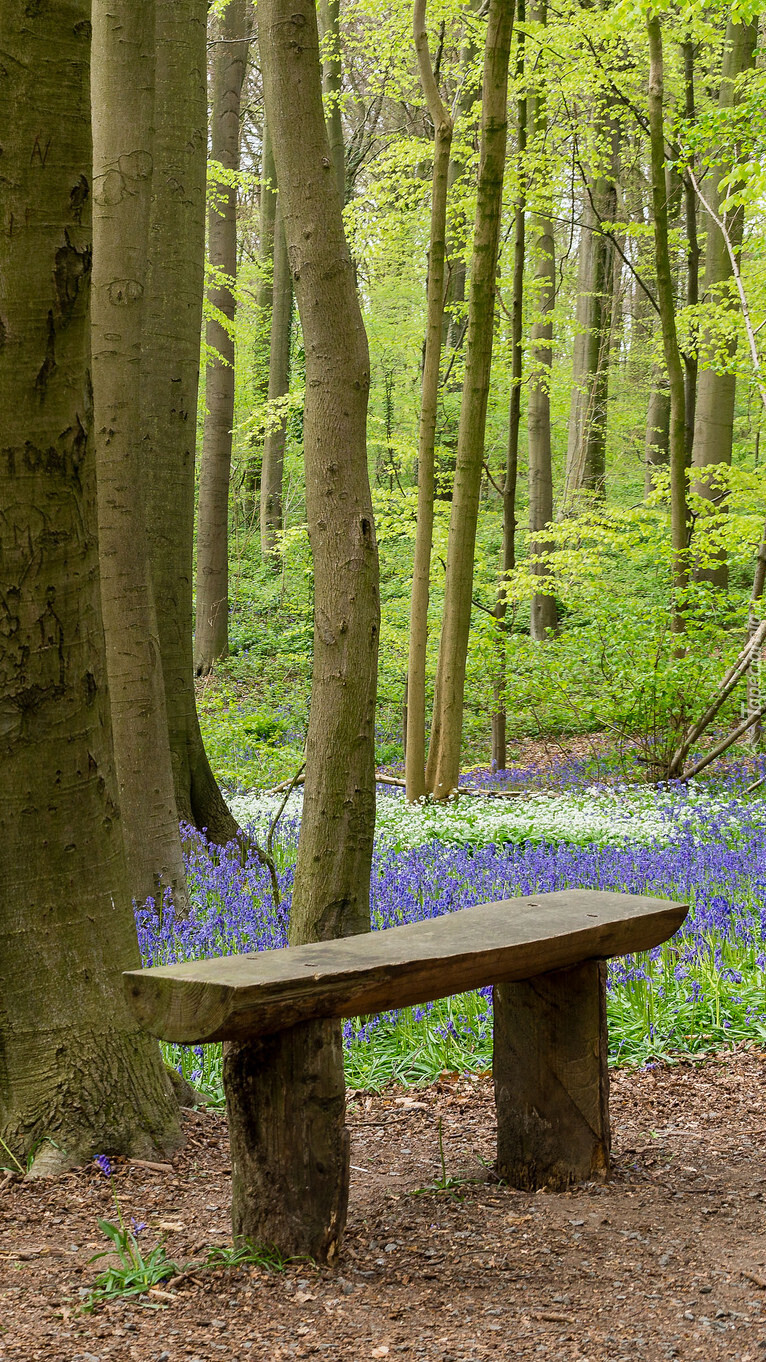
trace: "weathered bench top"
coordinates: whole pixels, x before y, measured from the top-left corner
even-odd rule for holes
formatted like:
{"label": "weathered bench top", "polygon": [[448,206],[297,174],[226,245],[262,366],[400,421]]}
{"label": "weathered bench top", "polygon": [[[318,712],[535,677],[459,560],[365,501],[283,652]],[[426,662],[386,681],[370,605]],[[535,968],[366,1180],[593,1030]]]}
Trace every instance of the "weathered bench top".
{"label": "weathered bench top", "polygon": [[310,1019],[361,1015],[436,999],[486,985],[524,980],[587,960],[648,950],[670,937],[683,922],[689,906],[661,899],[579,889],[534,895],[480,905],[411,924],[333,941],[125,972],[124,981],[130,1003],[143,1028],[166,1040],[185,1043],[246,1039],[273,1033]]}

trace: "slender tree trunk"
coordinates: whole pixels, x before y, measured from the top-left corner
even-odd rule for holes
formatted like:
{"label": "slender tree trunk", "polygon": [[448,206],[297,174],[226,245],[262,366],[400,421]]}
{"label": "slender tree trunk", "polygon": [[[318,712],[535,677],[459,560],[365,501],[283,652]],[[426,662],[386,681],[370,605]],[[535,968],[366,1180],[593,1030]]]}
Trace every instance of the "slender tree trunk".
{"label": "slender tree trunk", "polygon": [[[683,178],[684,211],[686,232],[686,305],[692,309],[699,303],[699,273],[700,251],[697,228],[697,199],[689,174],[685,172]],[[691,348],[683,354],[685,392],[685,438],[687,464],[692,458],[697,395],[698,365],[696,350]],[[692,130],[696,121],[694,67],[694,44],[688,38],[682,45],[684,68],[684,112],[686,122]]]}
{"label": "slender tree trunk", "polygon": [[470,627],[475,542],[484,453],[484,439],[492,354],[494,309],[506,142],[508,69],[514,10],[513,0],[490,0],[485,48],[479,176],[474,235],[465,371],[458,438],[457,462],[449,532],[443,620],[438,658],[426,787],[438,799],[447,799],[458,786],[467,652]]}
{"label": "slender tree trunk", "polygon": [[283,490],[287,416],[283,410],[278,417],[272,405],[285,397],[289,391],[290,359],[293,307],[293,288],[282,217],[278,207],[275,222],[273,252],[273,280],[268,398],[269,402],[268,422],[264,441],[261,480],[260,518],[261,550],[263,558],[277,570],[281,564],[280,538],[283,528]]}
{"label": "slender tree trunk", "polygon": [[128,1013],[119,973],[139,964],[113,758],[98,570],[96,487],[90,372],[91,146],[89,80],[91,7],[79,0],[39,9],[19,0],[4,0],[0,102],[3,149],[0,189],[0,401],[3,415],[0,442],[0,834],[0,1139],[21,1164],[32,1154],[32,1176],[52,1174],[104,1151],[152,1157],[152,1151],[170,1152],[179,1142],[177,1110],[155,1041],[140,1032]]}
{"label": "slender tree trunk", "polygon": [[[442,344],[452,350],[461,344],[465,334],[464,307],[466,292],[466,251],[470,224],[463,206],[456,206],[451,214],[450,235],[445,244],[446,262],[445,307]],[[460,46],[460,81],[455,116],[459,131],[472,116],[474,107],[481,98],[481,91],[471,73],[478,51],[473,20],[480,5],[480,0],[467,0],[467,8],[470,18],[465,27]],[[447,191],[449,201],[456,197],[460,205],[460,195],[452,195],[455,189],[466,177],[466,159],[471,147],[458,139],[451,147]]]}
{"label": "slender tree trunk", "polygon": [[[366,419],[369,383],[369,357],[323,117],[316,10],[312,0],[258,0],[258,22],[266,105],[272,133],[284,226],[306,351],[305,453],[308,521],[315,576],[314,662],[303,813],[289,932],[293,944],[369,930],[369,893],[374,821],[374,720],[379,620],[377,551],[366,462]],[[233,1152],[233,1216],[235,1236],[273,1244],[283,1252],[333,1257],[343,1228],[348,1189],[348,1139],[344,1126],[344,1092],[340,1022],[315,1022],[283,1033],[275,1047],[232,1045],[227,1052],[225,1076]]]}
{"label": "slender tree trunk", "polygon": [[434,457],[444,305],[445,252],[448,172],[453,125],[441,99],[432,68],[426,29],[426,0],[416,0],[413,19],[414,39],[423,91],[434,128],[434,153],[427,291],[427,319],[422,384],[418,453],[418,504],[410,619],[410,635],[407,684],[407,727],[405,753],[406,797],[411,802],[425,795],[426,662],[430,573],[433,532],[434,491]]}
{"label": "slender tree trunk", "polygon": [[[255,293],[255,320],[253,354],[253,376],[254,398],[265,411],[269,392],[271,317],[273,290],[274,243],[277,195],[273,153],[268,122],[264,112],[262,132],[259,227],[259,273]],[[252,523],[260,514],[260,485],[262,469],[262,446],[265,435],[255,434],[251,438],[251,452],[246,476],[245,509],[248,523]]]}
{"label": "slender tree trunk", "polygon": [[[699,341],[702,360],[694,425],[693,460],[695,468],[705,470],[705,475],[694,480],[694,491],[711,504],[710,511],[713,516],[725,512],[725,482],[715,471],[731,466],[736,380],[735,372],[719,372],[710,357],[711,337],[704,329]],[[721,109],[730,108],[736,103],[736,77],[753,66],[759,21],[739,25],[730,19],[727,25],[718,103]],[[732,278],[731,262],[722,234],[714,221],[706,215],[706,245],[703,301],[718,301],[729,307],[737,307],[733,292],[725,293]],[[721,182],[731,167],[721,162],[713,166],[705,182],[707,199],[714,212],[720,216],[720,204],[737,186],[722,187]],[[727,215],[726,227],[736,249],[741,246],[744,226],[744,209],[738,206]],[[722,556],[717,566],[698,570],[697,577],[725,586],[728,580],[728,567]],[[734,360],[733,346],[729,357]]]}
{"label": "slender tree trunk", "polygon": [[[491,731],[491,761],[493,770],[504,770],[507,763],[506,720],[506,645],[505,622],[507,611],[507,591],[508,575],[515,566],[516,501],[518,476],[518,451],[521,411],[521,387],[523,371],[523,318],[526,212],[525,156],[527,141],[527,98],[522,94],[517,103],[517,142],[519,186],[514,212],[514,233],[511,325],[511,390],[509,408],[509,427],[503,495],[503,532],[500,582],[495,607],[495,616],[498,623],[497,646],[497,667],[493,690],[493,709]],[[525,33],[521,26],[525,21],[525,0],[517,0],[517,21],[516,75],[519,85],[523,83],[525,59]]]}
{"label": "slender tree trunk", "polygon": [[576,321],[564,502],[582,489],[603,496],[605,491],[605,450],[611,331],[615,280],[614,258],[616,253],[608,231],[617,214],[617,188],[618,132],[614,123],[601,118],[600,135],[609,141],[609,173],[598,175],[585,187],[579,252]]}
{"label": "slender tree trunk", "polygon": [[[235,185],[218,185],[208,216],[208,253],[214,276],[207,297],[217,313],[208,320],[205,339],[209,348],[205,395],[206,401],[198,509],[194,668],[196,675],[208,675],[216,660],[228,654],[229,575],[228,566],[229,502],[235,388],[235,347],[233,329],[236,306],[237,239],[237,190]],[[247,0],[229,0],[220,22],[220,40],[215,47],[211,119],[211,159],[227,171],[238,172],[240,159],[240,105],[249,47]]]}
{"label": "slender tree trunk", "polygon": [[175,799],[157,624],[147,544],[140,414],[136,402],[142,345],[151,182],[154,63],[153,38],[154,1],[94,0],[92,55],[94,247],[92,331],[101,593],[119,798],[132,892],[139,904],[152,897],[160,909],[167,889],[181,915],[188,905]]}
{"label": "slender tree trunk", "polygon": [[204,276],[205,166],[207,138],[206,63],[206,0],[156,0],[156,50],[162,57],[157,63],[155,102],[155,143],[145,340],[142,358],[140,398],[145,429],[148,529],[178,814],[223,843],[239,831],[212,776],[199,729],[193,688],[192,597],[195,450],[199,352]]}
{"label": "slender tree trunk", "polygon": [[[452,206],[446,228],[445,253],[445,290],[442,332],[442,348],[449,353],[442,382],[446,399],[442,400],[437,443],[447,454],[437,454],[435,474],[435,498],[451,501],[457,439],[455,410],[461,386],[458,355],[466,338],[467,322],[465,311],[467,268],[466,263],[470,225],[466,208],[466,164],[474,149],[472,131],[466,131],[465,137],[452,138],[446,196]],[[460,73],[455,120],[458,131],[473,128],[474,109],[481,98],[481,90],[472,74],[478,52],[475,19],[481,0],[467,0],[468,18],[460,45]]]}
{"label": "slender tree trunk", "polygon": [[331,158],[342,203],[346,202],[346,174],[345,151],[341,113],[342,71],[340,16],[340,0],[319,0],[319,22],[322,45],[322,84],[325,118]]}
{"label": "slender tree trunk", "polygon": [[647,21],[650,55],[649,88],[649,108],[656,273],[665,360],[668,373],[670,398],[669,435],[671,509],[671,531],[673,554],[673,587],[672,628],[674,633],[683,633],[685,594],[688,583],[688,531],[689,521],[686,488],[685,398],[684,376],[675,323],[675,305],[668,236],[668,217],[665,166],[663,103],[664,89],[663,47],[660,20],[650,16]]}
{"label": "slender tree trunk", "polygon": [[653,488],[653,468],[667,466],[669,462],[670,395],[665,374],[658,364],[652,367],[652,379],[647,420],[645,443],[645,496],[649,495]]}
{"label": "slender tree trunk", "polygon": [[[531,220],[535,269],[533,291],[535,314],[530,339],[530,374],[527,418],[528,436],[530,554],[533,558],[532,571],[535,576],[546,578],[548,571],[545,562],[534,562],[535,557],[546,555],[550,548],[549,541],[539,533],[553,520],[553,499],[550,400],[550,384],[552,367],[553,315],[555,295],[555,243],[553,223],[550,218],[549,190],[537,195],[538,207]],[[534,641],[544,641],[557,626],[556,598],[542,590],[532,596],[530,618],[530,635]],[[529,131],[531,139],[539,144],[544,137],[547,124],[544,106],[544,93],[537,91],[528,98]],[[547,18],[547,0],[542,0],[531,9],[531,19],[544,25]]]}
{"label": "slender tree trunk", "polygon": [[[747,671],[747,717],[754,720],[748,730],[748,742],[751,747],[758,748],[761,744],[763,733],[763,720],[754,716],[760,714],[763,704],[762,669],[763,664],[762,651],[760,649]],[[746,642],[750,641],[756,633],[760,622],[758,613],[762,607],[762,602],[766,580],[766,528],[764,532],[757,554],[751,598],[749,603]]]}

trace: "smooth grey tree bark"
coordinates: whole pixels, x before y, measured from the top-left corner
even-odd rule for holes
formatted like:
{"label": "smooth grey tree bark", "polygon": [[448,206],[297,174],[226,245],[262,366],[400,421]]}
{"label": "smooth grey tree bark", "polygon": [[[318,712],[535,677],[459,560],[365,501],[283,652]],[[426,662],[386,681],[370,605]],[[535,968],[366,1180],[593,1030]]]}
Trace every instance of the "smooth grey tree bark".
{"label": "smooth grey tree bark", "polygon": [[136,400],[144,335],[147,248],[153,162],[154,0],[94,0],[92,57],[94,262],[91,306],[101,594],[119,797],[132,892],[139,904],[151,897],[160,909],[167,891],[182,916],[188,905],[174,788],[156,612],[148,554],[141,418]]}
{"label": "smooth grey tree bark", "polygon": [[279,412],[271,405],[286,397],[289,391],[291,341],[293,312],[293,288],[282,216],[277,204],[274,228],[269,372],[268,387],[269,416],[264,440],[261,479],[260,516],[261,551],[263,558],[277,570],[281,565],[280,538],[283,528],[283,492],[287,423],[286,411]]}
{"label": "smooth grey tree bark", "polygon": [[669,420],[669,442],[673,597],[671,627],[676,635],[684,632],[685,595],[689,579],[689,518],[686,482],[687,460],[685,433],[685,393],[684,374],[676,327],[674,291],[668,232],[668,197],[667,193],[663,101],[665,84],[662,29],[659,18],[650,15],[647,19],[650,59],[648,91],[655,251],[658,297],[665,361],[668,374],[670,403]]}
{"label": "smooth grey tree bark", "polygon": [[236,836],[239,828],[225,804],[210,767],[200,733],[194,693],[192,593],[196,425],[200,339],[204,285],[205,181],[207,138],[207,103],[206,0],[156,0],[155,48],[162,56],[156,67],[154,160],[149,240],[146,321],[139,394],[144,431],[148,533],[177,807],[180,817],[201,828],[215,841],[225,842]]}
{"label": "smooth grey tree bark", "polygon": [[435,444],[444,313],[447,192],[453,124],[441,98],[433,71],[427,36],[425,0],[415,0],[413,15],[413,32],[422,88],[434,129],[434,151],[427,288],[427,315],[421,393],[418,451],[418,498],[410,618],[410,637],[408,663],[405,753],[406,797],[411,802],[425,796],[426,688],[426,663],[435,487]]}
{"label": "smooth grey tree bark", "polygon": [[[228,654],[229,576],[228,552],[230,483],[235,392],[235,344],[233,330],[236,308],[237,243],[237,187],[232,184],[218,185],[208,213],[208,255],[213,274],[207,297],[215,311],[205,326],[208,351],[205,392],[205,412],[198,505],[194,674],[207,675],[216,661]],[[238,172],[240,162],[240,104],[248,57],[250,8],[247,0],[229,0],[222,15],[214,52],[210,130],[211,160],[229,172]]]}
{"label": "smooth grey tree bark", "polygon": [[[550,545],[543,532],[553,519],[553,488],[550,409],[550,386],[553,352],[553,312],[555,297],[555,239],[551,213],[550,187],[537,188],[535,212],[531,215],[530,230],[534,276],[531,290],[534,306],[534,316],[530,336],[530,371],[527,412],[530,550],[533,574],[544,579],[548,571],[545,561]],[[557,626],[556,598],[542,589],[533,593],[530,609],[530,634],[533,640],[543,642]],[[537,88],[528,97],[528,138],[539,145],[544,137],[547,125],[544,90]],[[542,0],[531,8],[530,19],[544,25],[547,19],[547,0]]]}
{"label": "smooth grey tree bark", "polygon": [[523,88],[526,46],[523,25],[525,21],[525,0],[517,0],[516,77],[522,92],[517,102],[517,145],[519,185],[514,211],[514,231],[511,324],[511,392],[509,406],[509,426],[503,494],[503,532],[500,581],[494,611],[498,623],[496,671],[493,686],[493,709],[491,723],[491,761],[493,770],[505,770],[507,758],[506,731],[506,711],[507,655],[505,625],[507,614],[507,582],[516,561],[516,509],[518,474],[518,453],[521,418],[521,388],[523,372],[523,320],[527,198],[524,161],[527,142],[527,103]]}
{"label": "smooth grey tree bark", "polygon": [[[708,330],[703,329],[700,339],[701,359],[694,424],[692,462],[695,469],[704,470],[694,481],[694,491],[709,503],[710,515],[725,513],[725,485],[716,473],[717,468],[724,470],[731,465],[736,388],[736,376],[730,365],[721,365],[710,353],[714,343]],[[758,32],[758,20],[739,25],[729,18],[726,30],[718,100],[719,110],[732,109],[737,99],[736,78],[753,66]],[[705,212],[706,240],[702,301],[736,309],[737,303],[733,290],[726,295],[732,276],[731,262],[722,233],[714,221]],[[721,182],[732,167],[718,160],[705,180],[705,194],[712,209],[719,216],[722,202],[732,191],[732,187],[723,188]],[[740,206],[727,215],[726,227],[735,249],[741,248],[744,226],[744,210]],[[723,587],[729,581],[726,560],[721,558],[717,565],[699,570],[696,575]],[[733,347],[729,347],[726,360],[733,361]]]}

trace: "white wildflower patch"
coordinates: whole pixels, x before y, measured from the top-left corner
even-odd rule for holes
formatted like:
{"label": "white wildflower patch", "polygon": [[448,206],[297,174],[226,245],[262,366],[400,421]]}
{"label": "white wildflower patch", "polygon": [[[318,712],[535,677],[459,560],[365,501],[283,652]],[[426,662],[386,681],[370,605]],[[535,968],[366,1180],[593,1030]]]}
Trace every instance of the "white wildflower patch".
{"label": "white wildflower patch", "polygon": [[[267,794],[257,791],[236,795],[226,794],[227,804],[240,826],[250,828],[256,836],[265,835],[283,800],[283,794]],[[300,787],[290,793],[282,816],[282,820],[300,819],[303,806],[303,793]]]}
{"label": "white wildflower patch", "polygon": [[672,839],[674,831],[658,798],[647,798],[647,791],[594,791],[554,794],[534,794],[514,801],[462,795],[446,804],[407,805],[403,800],[384,798],[378,800],[376,835],[379,841],[400,850],[413,849],[431,841],[452,844],[485,844],[503,842],[564,842],[582,844],[622,844],[626,842],[665,843]]}
{"label": "white wildflower patch", "polygon": [[[707,788],[690,783],[685,789],[642,786],[594,787],[584,791],[528,794],[514,799],[464,795],[443,803],[406,804],[402,794],[387,789],[377,796],[376,843],[403,852],[433,842],[481,845],[503,842],[562,842],[585,845],[620,845],[624,844],[667,845],[687,833],[700,834],[714,822],[718,833],[735,840],[739,818],[725,798],[715,798]],[[264,837],[283,796],[254,793],[230,797],[229,804],[237,820]],[[290,795],[283,817],[288,820],[300,818],[303,800],[300,788]]]}
{"label": "white wildflower patch", "polygon": [[[409,806],[400,792],[387,788],[377,794],[376,843],[402,852],[431,843],[487,845],[491,843],[558,842],[585,845],[621,845],[625,844],[668,845],[687,833],[702,836],[711,825],[729,842],[736,840],[741,816],[727,798],[713,795],[707,787],[690,782],[686,787],[659,787],[636,785],[552,793],[533,793],[515,798],[493,798],[482,795],[463,795],[444,803],[424,802]],[[228,797],[229,807],[241,825],[250,827],[257,836],[265,836],[283,797],[256,792]],[[290,794],[282,819],[301,819],[303,791],[299,788]],[[753,810],[751,817],[766,824],[766,803],[761,814]]]}

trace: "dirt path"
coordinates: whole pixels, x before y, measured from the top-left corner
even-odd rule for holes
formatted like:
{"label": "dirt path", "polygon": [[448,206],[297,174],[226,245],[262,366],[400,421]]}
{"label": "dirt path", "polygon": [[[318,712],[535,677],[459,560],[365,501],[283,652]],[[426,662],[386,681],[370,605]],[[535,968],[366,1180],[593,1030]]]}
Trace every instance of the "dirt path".
{"label": "dirt path", "polygon": [[[489,1080],[445,1082],[427,1090],[352,1097],[353,1184],[347,1236],[339,1266],[320,1270],[299,1263],[278,1274],[255,1268],[210,1273],[168,1289],[173,1299],[154,1297],[155,1309],[121,1300],[89,1316],[78,1315],[79,1292],[88,1288],[100,1266],[87,1261],[103,1244],[96,1218],[114,1218],[109,1185],[95,1169],[34,1187],[15,1182],[0,1190],[0,1359],[18,1362],[211,1362],[215,1360],[325,1358],[346,1362],[374,1359],[473,1362],[500,1359],[612,1362],[625,1358],[755,1362],[766,1356],[766,1055],[741,1051],[695,1066],[663,1067],[615,1076],[613,1083],[615,1178],[606,1186],[586,1185],[566,1195],[521,1194],[495,1182],[488,1168],[493,1156],[493,1110]],[[227,1240],[229,1191],[226,1125],[217,1113],[188,1115],[188,1146],[167,1172],[122,1164],[115,1178],[125,1215],[149,1222],[148,1245],[165,1232],[169,1257],[183,1261]],[[468,1178],[441,1192],[418,1192],[440,1176],[439,1123],[448,1178]]]}

